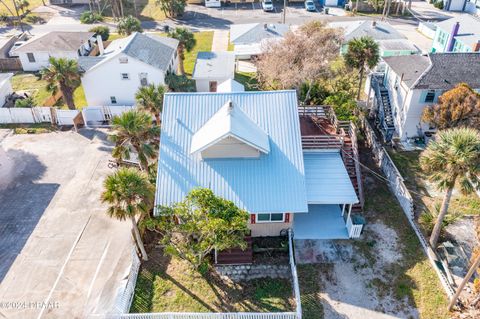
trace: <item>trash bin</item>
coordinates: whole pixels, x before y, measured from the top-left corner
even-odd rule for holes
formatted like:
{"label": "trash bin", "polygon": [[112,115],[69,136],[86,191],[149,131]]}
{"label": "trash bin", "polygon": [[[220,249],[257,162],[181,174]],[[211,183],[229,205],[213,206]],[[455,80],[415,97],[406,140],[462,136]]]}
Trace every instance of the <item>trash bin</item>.
{"label": "trash bin", "polygon": [[325,8],[325,14],[327,14],[328,16],[329,12],[329,8]]}
{"label": "trash bin", "polygon": [[169,31],[170,27],[167,25],[165,25],[163,26],[163,30],[165,33],[169,33]]}

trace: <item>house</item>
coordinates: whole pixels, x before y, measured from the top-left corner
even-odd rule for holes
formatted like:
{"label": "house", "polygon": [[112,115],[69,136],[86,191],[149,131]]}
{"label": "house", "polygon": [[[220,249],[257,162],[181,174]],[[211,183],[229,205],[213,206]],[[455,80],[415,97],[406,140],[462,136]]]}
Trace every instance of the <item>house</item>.
{"label": "house", "polygon": [[395,135],[403,142],[407,142],[410,138],[427,136],[435,129],[420,120],[424,108],[437,102],[439,96],[459,83],[466,83],[475,90],[480,90],[480,53],[433,53],[428,55],[397,56],[384,58],[387,67],[383,73],[375,73],[371,75],[371,84],[368,90],[368,100],[378,120],[379,127],[388,142]]}
{"label": "house", "polygon": [[373,38],[379,45],[381,57],[387,56],[406,55],[416,54],[419,52],[418,48],[414,45],[404,36],[388,23],[379,21],[367,21],[361,20],[359,21],[353,21],[333,22],[328,24],[329,27],[343,29],[344,37],[344,41],[341,47],[341,54],[345,54],[348,49],[348,42],[354,39],[357,39],[366,36]]}
{"label": "house", "polygon": [[230,41],[234,46],[234,52],[237,59],[250,59],[255,56],[263,53],[265,45],[266,45],[271,41],[280,41],[289,30],[289,25],[275,23],[273,24],[261,23],[252,23],[250,24],[234,24],[230,26]]}
{"label": "house", "polygon": [[[344,163],[343,142],[349,140],[332,136],[331,142],[320,145],[336,147],[322,150],[309,135],[308,143],[304,144],[304,132],[301,127],[296,91],[277,91],[214,93],[167,93],[164,98],[155,205],[170,205],[182,201],[189,191],[196,187],[210,188],[215,194],[233,202],[250,213],[249,227],[253,236],[278,236],[283,229],[294,228],[295,239],[336,239],[354,237],[349,224],[352,206],[360,201]],[[317,124],[312,124],[313,129],[318,129]]]}
{"label": "house", "polygon": [[443,0],[444,5],[443,9],[447,11],[466,12],[473,14],[477,14],[477,16],[480,12],[480,0]]}
{"label": "house", "polygon": [[92,106],[113,105],[135,105],[135,94],[140,86],[144,86],[153,83],[159,85],[165,85],[165,76],[169,73],[176,73],[178,65],[178,58],[177,53],[178,41],[172,38],[135,33],[125,38],[112,41],[105,49],[101,49],[98,56],[80,57],[79,66],[82,73],[81,79],[88,105]]}
{"label": "house", "polygon": [[231,52],[198,52],[192,77],[195,80],[197,92],[216,92],[217,90],[218,84],[234,78],[235,70],[235,55]]}
{"label": "house", "polygon": [[7,100],[7,97],[10,96],[13,92],[10,80],[12,79],[13,73],[0,73],[0,107],[3,107]]}
{"label": "house", "polygon": [[49,65],[49,57],[74,59],[76,60],[81,56],[88,55],[92,49],[97,40],[97,39],[92,32],[72,32],[54,31],[38,36],[32,38],[15,50],[18,54],[24,71],[38,71]]}
{"label": "house", "polygon": [[217,92],[227,93],[234,92],[243,92],[246,90],[245,89],[244,85],[238,82],[233,79],[229,79],[219,84],[217,88]]}
{"label": "house", "polygon": [[453,18],[452,18],[436,23],[436,30],[432,45],[431,52],[476,52],[480,51],[480,19],[467,14],[463,14]]}

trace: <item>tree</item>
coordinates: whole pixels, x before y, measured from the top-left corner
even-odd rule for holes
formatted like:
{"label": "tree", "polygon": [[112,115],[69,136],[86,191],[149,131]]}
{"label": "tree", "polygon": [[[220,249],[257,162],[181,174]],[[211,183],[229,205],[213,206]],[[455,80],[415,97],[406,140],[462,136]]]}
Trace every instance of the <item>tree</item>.
{"label": "tree", "polygon": [[143,111],[134,110],[125,112],[120,115],[113,118],[113,124],[114,134],[110,135],[111,140],[115,145],[111,155],[118,160],[131,159],[132,147],[138,157],[140,164],[140,168],[144,171],[148,171],[149,162],[157,158],[158,154],[159,139],[160,133],[160,128],[152,124],[152,118],[150,114]]}
{"label": "tree", "polygon": [[185,51],[190,52],[194,48],[196,44],[196,40],[192,32],[186,28],[182,27],[176,27],[173,31],[169,33],[169,36],[178,40],[179,44],[177,48],[177,52],[180,60],[180,72],[183,76],[185,74],[184,65],[185,55]]}
{"label": "tree", "polygon": [[169,207],[158,207],[158,216],[145,220],[143,224],[149,230],[158,232],[163,235],[160,244],[165,247],[165,253],[175,256],[187,261],[196,269],[204,265],[206,257],[215,249],[219,251],[237,247],[246,248],[245,236],[248,230],[247,226],[249,215],[245,210],[240,209],[232,202],[217,196],[209,189],[199,188],[191,190],[184,200]]}
{"label": "tree", "polygon": [[108,176],[104,182],[104,190],[101,196],[102,202],[110,204],[106,213],[111,217],[120,220],[125,220],[130,219],[136,242],[144,260],[149,260],[136,222],[136,216],[144,217],[149,215],[150,210],[153,206],[155,188],[149,181],[146,173],[141,172],[134,168],[121,168],[114,173]]}
{"label": "tree", "polygon": [[137,103],[145,110],[150,113],[155,117],[157,126],[160,126],[161,121],[160,117],[163,107],[163,102],[164,94],[168,91],[167,87],[160,85],[151,84],[149,85],[140,87],[135,96]]}
{"label": "tree", "polygon": [[436,184],[438,189],[445,192],[440,211],[436,222],[430,237],[430,246],[435,249],[438,241],[443,221],[447,213],[449,204],[455,184],[458,184],[462,193],[468,194],[476,190],[480,190],[480,135],[479,131],[468,128],[455,128],[437,132],[434,140],[429,143],[425,151],[421,154],[420,163],[423,170],[428,176],[429,180]]}
{"label": "tree", "polygon": [[93,32],[97,35],[100,35],[102,39],[102,41],[107,41],[109,37],[110,33],[110,31],[108,27],[106,26],[96,26],[89,29],[89,32]]}
{"label": "tree", "polygon": [[155,3],[160,6],[161,10],[164,12],[167,17],[174,18],[183,15],[186,5],[186,0],[157,0]]}
{"label": "tree", "polygon": [[348,44],[348,48],[347,52],[344,57],[347,65],[348,66],[355,68],[359,70],[359,84],[357,94],[357,100],[359,100],[365,71],[367,68],[371,69],[376,66],[380,59],[379,47],[373,38],[367,36],[356,39],[351,40]]}
{"label": "tree", "polygon": [[464,126],[472,127],[476,128],[480,127],[480,95],[473,90],[465,83],[460,83],[450,90],[444,93],[440,96],[437,104],[425,108],[422,115],[422,120],[433,125],[440,130],[457,127]]}
{"label": "tree", "polygon": [[261,85],[265,89],[290,89],[294,88],[299,91],[303,84],[307,88],[305,93],[304,104],[308,102],[310,98],[310,93],[316,81],[323,78],[327,78],[330,73],[330,65],[339,55],[340,44],[342,40],[341,33],[337,30],[328,27],[323,23],[316,21],[302,25],[296,32],[288,32],[282,41],[269,41],[264,47],[263,53],[257,61],[258,79]]}
{"label": "tree", "polygon": [[49,66],[41,70],[40,73],[43,80],[48,82],[47,88],[53,95],[60,91],[64,101],[70,110],[75,110],[75,105],[73,97],[74,90],[81,84],[77,61],[72,59],[49,57]]}
{"label": "tree", "polygon": [[142,29],[140,20],[130,15],[129,16],[121,18],[118,23],[117,26],[117,30],[120,35],[130,35],[134,32],[143,32],[143,29]]}

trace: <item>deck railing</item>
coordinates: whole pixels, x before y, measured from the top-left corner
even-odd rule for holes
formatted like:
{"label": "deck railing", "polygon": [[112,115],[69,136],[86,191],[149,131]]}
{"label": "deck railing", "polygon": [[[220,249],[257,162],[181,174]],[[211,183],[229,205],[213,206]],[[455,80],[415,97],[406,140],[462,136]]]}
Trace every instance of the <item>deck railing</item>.
{"label": "deck railing", "polygon": [[361,234],[363,227],[362,223],[358,225],[354,224],[353,223],[351,218],[350,215],[347,219],[347,223],[346,225],[349,236],[349,238],[359,238]]}
{"label": "deck railing", "polygon": [[307,135],[302,137],[302,149],[340,149],[343,144],[343,136],[339,135]]}

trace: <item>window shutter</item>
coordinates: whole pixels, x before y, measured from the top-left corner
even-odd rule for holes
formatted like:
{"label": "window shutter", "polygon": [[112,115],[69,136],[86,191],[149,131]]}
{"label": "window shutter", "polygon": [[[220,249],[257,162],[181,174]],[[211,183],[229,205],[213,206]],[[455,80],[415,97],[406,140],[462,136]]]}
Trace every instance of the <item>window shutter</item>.
{"label": "window shutter", "polygon": [[250,217],[250,222],[251,224],[255,224],[256,222],[256,216],[255,214],[251,214]]}
{"label": "window shutter", "polygon": [[285,223],[289,223],[290,221],[290,213],[285,213]]}

